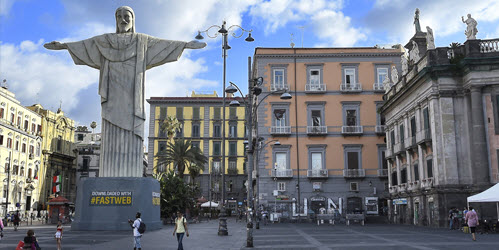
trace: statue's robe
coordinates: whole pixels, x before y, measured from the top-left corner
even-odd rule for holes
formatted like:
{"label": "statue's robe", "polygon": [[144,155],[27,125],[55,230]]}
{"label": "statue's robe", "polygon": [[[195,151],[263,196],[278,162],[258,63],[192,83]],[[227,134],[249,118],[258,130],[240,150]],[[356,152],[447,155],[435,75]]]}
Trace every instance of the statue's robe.
{"label": "statue's robe", "polygon": [[138,33],[109,33],[81,41],[66,43],[75,64],[80,65],[86,65],[100,70],[99,91],[101,98],[102,115],[101,148],[99,170],[99,177],[143,177],[143,141],[145,114],[144,107],[144,95],[145,71],[153,67],[178,60],[187,42],[165,40]]}

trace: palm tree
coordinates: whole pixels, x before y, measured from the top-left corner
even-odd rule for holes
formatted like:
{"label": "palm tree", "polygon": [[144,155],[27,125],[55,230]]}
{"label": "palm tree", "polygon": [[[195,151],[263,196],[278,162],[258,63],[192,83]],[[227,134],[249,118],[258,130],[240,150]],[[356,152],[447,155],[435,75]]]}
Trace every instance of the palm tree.
{"label": "palm tree", "polygon": [[186,167],[188,168],[190,174],[192,179],[193,179],[199,175],[202,166],[208,162],[208,159],[202,152],[198,147],[192,147],[192,144],[190,140],[180,139],[175,139],[173,143],[172,142],[168,142],[166,149],[157,153],[156,157],[158,158],[158,166],[163,164],[165,165],[174,164],[180,178],[183,178]]}

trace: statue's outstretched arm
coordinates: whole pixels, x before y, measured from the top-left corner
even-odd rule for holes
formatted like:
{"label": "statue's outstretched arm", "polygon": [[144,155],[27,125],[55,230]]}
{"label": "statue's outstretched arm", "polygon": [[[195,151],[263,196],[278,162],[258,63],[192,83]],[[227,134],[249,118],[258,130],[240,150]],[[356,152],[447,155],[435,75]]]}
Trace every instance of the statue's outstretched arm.
{"label": "statue's outstretched arm", "polygon": [[45,43],[44,46],[46,49],[53,50],[57,50],[68,49],[67,45],[65,43],[61,43],[56,41],[53,41],[49,43]]}
{"label": "statue's outstretched arm", "polygon": [[206,45],[206,43],[197,41],[198,40],[194,40],[189,42],[185,45],[185,48],[190,49],[200,49],[205,47]]}

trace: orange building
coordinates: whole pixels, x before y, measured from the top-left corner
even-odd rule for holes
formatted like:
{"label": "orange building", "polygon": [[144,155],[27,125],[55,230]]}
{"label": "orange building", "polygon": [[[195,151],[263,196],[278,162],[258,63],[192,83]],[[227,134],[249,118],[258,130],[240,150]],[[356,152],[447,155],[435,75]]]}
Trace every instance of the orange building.
{"label": "orange building", "polygon": [[[261,102],[258,108],[258,136],[261,140],[257,146],[257,180],[256,191],[259,208],[273,213],[282,220],[295,218],[299,214],[311,216],[320,212],[322,207],[332,213],[336,210],[341,216],[362,211],[368,215],[381,215],[386,211],[388,192],[387,168],[384,156],[386,147],[385,142],[384,120],[377,111],[383,104],[382,98],[384,91],[382,82],[386,77],[390,78],[392,65],[400,71],[400,57],[402,53],[399,45],[392,48],[366,47],[352,48],[256,48],[253,65],[253,77],[263,77],[262,93],[259,97]],[[282,101],[279,94],[286,90],[294,97],[290,100]],[[276,145],[273,141],[280,141]]]}

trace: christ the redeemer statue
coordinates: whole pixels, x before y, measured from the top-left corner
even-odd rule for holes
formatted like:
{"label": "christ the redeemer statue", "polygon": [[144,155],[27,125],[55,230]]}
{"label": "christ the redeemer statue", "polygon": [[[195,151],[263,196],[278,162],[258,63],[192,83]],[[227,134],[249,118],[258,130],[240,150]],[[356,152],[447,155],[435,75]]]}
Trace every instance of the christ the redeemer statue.
{"label": "christ the redeemer statue", "polygon": [[145,73],[147,69],[177,60],[181,55],[184,49],[200,49],[207,45],[196,41],[187,42],[166,40],[135,32],[135,15],[131,7],[125,6],[118,8],[115,13],[116,23],[116,33],[108,33],[78,42],[60,43],[55,41],[44,44],[45,48],[53,50],[67,49],[71,55],[75,64],[80,65],[86,65],[100,70],[99,93],[101,97],[102,117],[102,138],[99,171],[99,177],[143,177],[143,141],[145,114],[144,107],[144,95]]}

